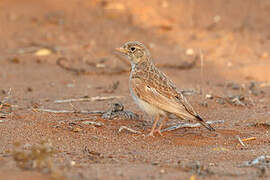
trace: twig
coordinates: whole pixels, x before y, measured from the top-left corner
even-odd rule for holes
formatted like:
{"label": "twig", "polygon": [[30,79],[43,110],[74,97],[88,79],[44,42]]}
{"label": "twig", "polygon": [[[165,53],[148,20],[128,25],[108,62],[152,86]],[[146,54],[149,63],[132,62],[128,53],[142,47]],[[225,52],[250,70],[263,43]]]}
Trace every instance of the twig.
{"label": "twig", "polygon": [[244,142],[247,141],[256,140],[256,137],[251,137],[247,138],[241,140]]}
{"label": "twig", "polygon": [[[181,128],[190,128],[199,127],[202,125],[199,123],[194,123],[196,124],[190,123],[181,123],[179,124],[178,124],[174,126],[169,127],[162,130],[160,131],[163,132],[167,131],[171,131]],[[224,120],[217,120],[215,121],[208,121],[205,123],[210,124],[224,123]]]}
{"label": "twig", "polygon": [[85,114],[100,115],[101,115],[105,112],[103,111],[87,111],[83,110],[77,111],[61,110],[46,109],[38,108],[33,108],[32,110],[36,112],[42,112],[57,113],[72,113]]}
{"label": "twig", "polygon": [[118,131],[118,133],[123,132],[121,131],[126,130],[133,133],[137,134],[141,134],[141,132],[139,131],[134,130],[125,126],[121,126]]}
{"label": "twig", "polygon": [[122,98],[124,96],[109,96],[105,97],[95,96],[97,97],[85,98],[71,99],[59,100],[55,100],[54,103],[65,103],[76,102],[80,102],[95,101],[100,101],[109,100]]}
{"label": "twig", "polygon": [[247,147],[243,142],[239,136],[237,134],[235,137],[243,147]]}

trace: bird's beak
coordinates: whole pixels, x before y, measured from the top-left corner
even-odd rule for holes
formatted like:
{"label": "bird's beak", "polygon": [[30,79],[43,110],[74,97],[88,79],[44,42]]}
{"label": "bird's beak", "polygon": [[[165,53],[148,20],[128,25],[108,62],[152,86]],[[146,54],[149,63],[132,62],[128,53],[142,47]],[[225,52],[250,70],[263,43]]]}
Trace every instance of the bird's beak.
{"label": "bird's beak", "polygon": [[127,52],[123,47],[119,47],[121,48],[116,48],[115,50],[124,54],[128,53]]}

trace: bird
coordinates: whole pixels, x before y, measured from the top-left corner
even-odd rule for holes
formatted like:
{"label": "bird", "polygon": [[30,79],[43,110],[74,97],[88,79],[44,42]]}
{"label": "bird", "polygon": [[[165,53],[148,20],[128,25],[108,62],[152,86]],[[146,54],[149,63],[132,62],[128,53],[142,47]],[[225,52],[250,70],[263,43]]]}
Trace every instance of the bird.
{"label": "bird", "polygon": [[[129,87],[130,93],[132,97],[135,102],[141,109],[154,118],[152,127],[150,132],[147,136],[153,136],[154,138],[154,133],[158,133],[162,136],[161,130],[168,120],[169,120],[168,115],[173,114],[182,120],[189,119],[195,119],[206,128],[210,131],[215,131],[215,129],[204,121],[202,117],[198,114],[176,86],[167,76],[156,67],[152,60],[151,54],[145,45],[137,41],[129,41],[125,43],[125,44],[118,48],[115,49],[122,54],[127,57],[131,65],[131,69],[129,79]],[[158,129],[156,127],[161,117],[164,119],[160,123]]]}

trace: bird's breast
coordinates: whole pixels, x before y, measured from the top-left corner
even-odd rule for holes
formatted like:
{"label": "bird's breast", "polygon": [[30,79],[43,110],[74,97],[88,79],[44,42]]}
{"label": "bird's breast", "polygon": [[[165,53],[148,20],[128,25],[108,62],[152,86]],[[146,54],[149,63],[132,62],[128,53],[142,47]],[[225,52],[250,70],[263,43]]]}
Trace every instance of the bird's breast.
{"label": "bird's breast", "polygon": [[152,105],[138,97],[134,91],[134,88],[132,86],[131,80],[129,84],[130,93],[133,99],[138,106],[144,111],[150,115],[154,116],[158,114],[163,115],[167,114],[166,113],[160,109]]}

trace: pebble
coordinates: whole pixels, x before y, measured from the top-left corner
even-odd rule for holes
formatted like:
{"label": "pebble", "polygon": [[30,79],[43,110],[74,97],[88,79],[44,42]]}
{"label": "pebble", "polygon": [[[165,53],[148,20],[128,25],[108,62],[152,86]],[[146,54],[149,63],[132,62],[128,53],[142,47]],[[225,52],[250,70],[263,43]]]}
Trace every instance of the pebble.
{"label": "pebble", "polygon": [[195,54],[194,50],[192,48],[188,48],[186,51],[186,55],[191,56]]}
{"label": "pebble", "polygon": [[205,98],[208,99],[213,99],[213,96],[210,94],[206,94]]}
{"label": "pebble", "polygon": [[70,161],[70,165],[73,166],[77,163],[74,161]]}

